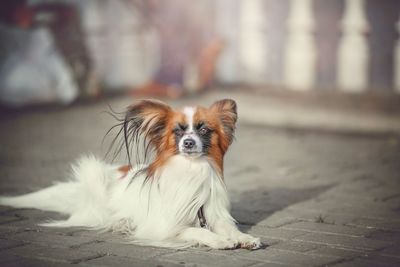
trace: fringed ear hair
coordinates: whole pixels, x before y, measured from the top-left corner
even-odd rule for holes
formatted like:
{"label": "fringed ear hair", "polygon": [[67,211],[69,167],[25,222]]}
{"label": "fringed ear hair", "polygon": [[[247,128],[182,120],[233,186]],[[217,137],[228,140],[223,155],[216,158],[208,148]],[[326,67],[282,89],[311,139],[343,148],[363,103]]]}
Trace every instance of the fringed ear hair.
{"label": "fringed ear hair", "polygon": [[124,140],[129,162],[131,156],[130,150],[135,142],[137,146],[142,136],[144,138],[143,143],[145,161],[150,149],[159,149],[161,145],[161,142],[166,124],[166,120],[172,109],[166,104],[157,100],[141,100],[139,103],[129,106],[125,118],[123,126],[124,132]]}
{"label": "fringed ear hair", "polygon": [[[154,149],[159,149],[164,132],[168,115],[172,110],[168,105],[160,101],[151,99],[147,100],[142,100],[128,107],[124,119],[118,119],[119,123],[109,130],[111,131],[114,128],[120,126],[120,129],[110,146],[114,146],[116,141],[123,133],[123,140],[119,141],[115,148],[114,159],[120,153],[124,146],[126,150],[129,163],[131,164],[131,157],[135,146],[137,163],[145,163],[150,152]],[[138,160],[138,159],[139,154],[143,155],[144,159]],[[141,147],[144,151],[139,151]]]}
{"label": "fringed ear hair", "polygon": [[[228,143],[227,145],[231,144],[234,138],[235,126],[237,119],[237,106],[235,101],[230,99],[224,99],[218,101],[211,105],[210,110],[217,115],[222,125],[222,129],[225,136],[227,137]],[[227,146],[225,149],[226,150]]]}

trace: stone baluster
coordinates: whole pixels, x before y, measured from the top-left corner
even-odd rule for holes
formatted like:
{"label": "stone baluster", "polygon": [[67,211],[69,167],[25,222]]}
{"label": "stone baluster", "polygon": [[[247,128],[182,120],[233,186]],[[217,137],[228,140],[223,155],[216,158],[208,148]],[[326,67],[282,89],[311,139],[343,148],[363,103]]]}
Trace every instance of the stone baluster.
{"label": "stone baluster", "polygon": [[[394,54],[394,81],[395,91],[398,93],[400,93],[400,37],[399,37],[396,43]],[[399,19],[397,23],[396,22],[396,27],[399,34],[400,36],[400,16]]]}
{"label": "stone baluster", "polygon": [[365,12],[365,4],[364,0],[345,0],[345,11],[341,22],[342,34],[338,49],[337,60],[337,82],[340,89],[347,92],[361,92],[367,89],[368,85],[369,67],[369,49],[366,36],[368,29],[368,24]]}
{"label": "stone baluster", "polygon": [[86,43],[91,59],[93,62],[93,67],[96,74],[102,83],[107,70],[107,66],[109,58],[109,54],[104,52],[107,48],[106,38],[105,38],[104,34],[99,34],[106,32],[106,22],[104,18],[104,10],[98,0],[90,0],[80,3],[82,6],[82,18],[83,30],[85,33]]}
{"label": "stone baluster", "polygon": [[315,21],[313,13],[313,0],[290,0],[289,15],[287,25],[288,33],[285,50],[284,60],[284,83],[287,88],[298,90],[308,90],[314,86],[316,73],[316,48],[314,36],[313,34]]}
{"label": "stone baluster", "polygon": [[216,18],[216,27],[218,36],[223,39],[225,45],[218,61],[217,67],[216,74],[218,80],[224,83],[230,83],[230,84],[238,82],[238,44],[237,40],[238,26],[237,16],[238,8],[238,0],[217,0],[216,3],[216,11],[218,15]]}
{"label": "stone baluster", "polygon": [[241,80],[245,82],[253,83],[261,83],[265,82],[265,75],[267,71],[267,66],[268,50],[265,31],[266,25],[265,12],[264,5],[265,1],[261,0],[241,0],[239,8],[240,11],[239,16],[239,59],[242,71],[241,72]]}

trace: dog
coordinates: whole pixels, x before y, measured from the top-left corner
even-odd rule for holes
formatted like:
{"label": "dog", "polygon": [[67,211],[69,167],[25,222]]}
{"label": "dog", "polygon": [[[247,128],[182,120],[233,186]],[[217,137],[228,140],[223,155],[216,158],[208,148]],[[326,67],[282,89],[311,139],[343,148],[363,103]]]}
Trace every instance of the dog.
{"label": "dog", "polygon": [[41,224],[50,227],[83,227],[95,230],[111,230],[125,233],[131,242],[142,245],[165,247],[186,247],[198,245],[204,245],[214,249],[227,249],[244,248],[252,250],[260,248],[261,244],[260,239],[241,232],[237,227],[235,219],[230,214],[230,203],[224,181],[223,170],[224,156],[233,140],[237,118],[237,107],[234,100],[226,99],[215,102],[209,107],[187,107],[177,110],[158,100],[141,100],[128,107],[123,117],[113,128],[119,129],[117,136],[123,137],[119,147],[119,153],[124,146],[130,162],[134,148],[140,155],[138,147],[143,140],[143,154],[148,158],[132,166],[122,166],[106,163],[93,156],[82,157],[72,167],[72,176],[69,181],[57,183],[39,191],[19,196],[0,197],[0,204],[20,208],[33,208],[49,211],[53,211],[68,215],[67,220],[51,221]]}

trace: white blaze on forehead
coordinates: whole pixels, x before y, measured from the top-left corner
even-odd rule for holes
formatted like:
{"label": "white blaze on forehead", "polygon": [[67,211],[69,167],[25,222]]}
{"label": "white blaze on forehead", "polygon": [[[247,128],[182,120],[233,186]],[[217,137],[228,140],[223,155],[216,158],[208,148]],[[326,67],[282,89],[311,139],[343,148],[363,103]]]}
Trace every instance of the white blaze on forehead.
{"label": "white blaze on forehead", "polygon": [[185,117],[186,122],[188,126],[182,138],[180,139],[179,144],[179,151],[182,152],[186,153],[185,150],[184,141],[190,139],[192,139],[195,143],[195,144],[192,149],[191,147],[191,152],[201,153],[202,151],[203,144],[197,133],[194,132],[194,116],[196,112],[196,108],[192,107],[184,107],[182,111]]}
{"label": "white blaze on forehead", "polygon": [[196,108],[192,107],[185,107],[184,109],[183,107],[183,112],[186,118],[186,119],[188,126],[186,133],[187,132],[193,132],[193,123],[194,115],[196,111]]}

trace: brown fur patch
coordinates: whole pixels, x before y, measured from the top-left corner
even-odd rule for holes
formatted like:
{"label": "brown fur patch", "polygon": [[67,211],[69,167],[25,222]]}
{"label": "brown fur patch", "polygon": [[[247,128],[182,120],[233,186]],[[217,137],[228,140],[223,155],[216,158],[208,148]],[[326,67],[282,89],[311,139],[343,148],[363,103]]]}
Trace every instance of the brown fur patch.
{"label": "brown fur patch", "polygon": [[132,168],[132,166],[130,165],[122,165],[124,166],[120,166],[118,169],[118,171],[123,173],[125,176]]}
{"label": "brown fur patch", "polygon": [[209,128],[213,130],[211,138],[211,146],[208,152],[209,158],[213,160],[214,163],[221,175],[223,174],[223,157],[226,151],[225,144],[226,142],[222,126],[218,118],[214,112],[210,109],[202,107],[198,107],[194,116],[193,121],[195,125],[200,122],[205,123]]}
{"label": "brown fur patch", "polygon": [[[173,131],[177,124],[187,124],[186,118],[182,111],[178,111],[174,110],[167,105],[159,101],[148,100],[144,100],[129,108],[127,116],[131,116],[142,122],[143,131],[148,131],[148,133],[156,154],[155,160],[148,166],[148,176],[153,177],[156,171],[164,165],[170,157],[178,153],[177,148],[176,139]],[[208,151],[208,156],[214,164],[215,167],[223,177],[223,158],[229,146],[232,142],[237,119],[236,104],[233,100],[225,99],[214,103],[210,108],[201,107],[197,107],[193,119],[194,126],[201,122],[205,123],[212,131],[211,140],[211,145]],[[164,129],[159,129],[161,125]]]}

